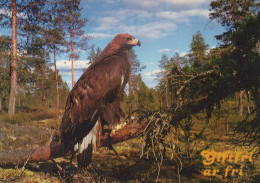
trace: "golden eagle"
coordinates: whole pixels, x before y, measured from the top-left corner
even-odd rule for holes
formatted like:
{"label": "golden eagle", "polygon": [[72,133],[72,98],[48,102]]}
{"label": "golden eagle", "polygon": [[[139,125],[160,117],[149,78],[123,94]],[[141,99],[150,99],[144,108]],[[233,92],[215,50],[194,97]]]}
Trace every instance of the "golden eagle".
{"label": "golden eagle", "polygon": [[120,117],[122,117],[123,113],[120,107],[120,102],[123,98],[123,94],[125,86],[128,82],[129,76],[130,65],[128,61],[128,50],[137,45],[140,46],[140,41],[134,37],[128,34],[117,34],[114,38],[107,46],[100,55],[95,62],[92,63],[79,79],[72,89],[67,100],[64,114],[60,126],[61,143],[68,149],[78,153],[77,158],[79,167],[87,167],[91,163],[93,150],[95,150],[99,142],[100,137],[104,128],[113,124],[120,122]]}

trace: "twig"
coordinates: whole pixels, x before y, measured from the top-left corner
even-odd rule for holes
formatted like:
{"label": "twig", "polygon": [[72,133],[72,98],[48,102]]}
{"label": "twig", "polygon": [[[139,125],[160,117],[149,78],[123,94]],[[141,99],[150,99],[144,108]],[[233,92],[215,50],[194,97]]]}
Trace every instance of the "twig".
{"label": "twig", "polygon": [[194,76],[191,78],[183,82],[183,85],[177,90],[176,94],[179,95],[180,93],[186,86],[188,84],[192,81],[201,77],[204,77],[214,73],[216,71],[212,70],[209,70],[211,71],[207,71],[195,76]]}
{"label": "twig", "polygon": [[[11,173],[7,174],[4,178],[0,178],[1,181],[6,182],[12,182],[19,179],[23,174],[25,170],[25,166],[26,166],[33,152],[31,152],[29,156],[23,166],[21,170],[21,173],[18,175],[14,175],[11,179],[7,179],[7,177],[11,175]],[[18,168],[17,166],[17,170],[18,172]]]}

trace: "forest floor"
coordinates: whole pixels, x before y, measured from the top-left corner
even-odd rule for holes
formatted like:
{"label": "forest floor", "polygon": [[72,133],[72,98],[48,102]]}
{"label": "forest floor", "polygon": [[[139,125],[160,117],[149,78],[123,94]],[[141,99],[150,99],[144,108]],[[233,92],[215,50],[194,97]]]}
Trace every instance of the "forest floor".
{"label": "forest floor", "polygon": [[[260,160],[253,156],[250,162],[249,156],[244,162],[231,163],[227,161],[217,163],[216,161],[211,165],[207,166],[202,163],[204,159],[199,153],[193,157],[191,167],[186,166],[180,155],[180,161],[176,158],[172,158],[172,154],[167,151],[160,167],[160,171],[158,175],[159,167],[152,155],[147,157],[146,156],[140,157],[142,153],[142,138],[136,138],[113,146],[119,155],[118,157],[114,152],[103,147],[98,149],[98,151],[94,153],[92,166],[85,170],[77,170],[76,159],[74,159],[72,166],[69,162],[71,157],[58,158],[54,160],[63,170],[59,172],[56,164],[50,160],[45,162],[33,163],[29,163],[24,166],[8,167],[0,167],[0,182],[24,182],[28,183],[47,182],[123,182],[181,182],[188,183],[192,182],[197,183],[216,182],[214,183],[231,182],[260,182]],[[55,111],[55,115],[49,115],[49,119],[40,120],[34,119],[27,122],[21,122],[23,119],[16,118],[19,123],[14,120],[7,121],[4,115],[0,113],[0,151],[6,149],[17,149],[34,147],[44,145],[50,143],[50,137],[59,125],[63,111]],[[231,135],[225,134],[216,134],[211,130],[207,130],[203,139],[196,144],[197,149],[220,152],[227,152],[234,154],[241,152],[238,156],[245,155],[250,156],[251,149],[248,147],[234,146]],[[212,176],[204,176],[205,171],[210,172]],[[48,117],[45,113],[39,114]],[[214,169],[216,174],[212,175]],[[183,167],[180,172],[181,164]]]}

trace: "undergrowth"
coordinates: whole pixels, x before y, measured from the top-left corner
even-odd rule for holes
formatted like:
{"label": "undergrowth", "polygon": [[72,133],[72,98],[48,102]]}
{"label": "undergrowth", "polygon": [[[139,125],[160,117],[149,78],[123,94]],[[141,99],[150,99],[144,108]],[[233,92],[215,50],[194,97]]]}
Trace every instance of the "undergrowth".
{"label": "undergrowth", "polygon": [[32,112],[26,113],[28,112],[19,112],[14,115],[10,116],[8,113],[4,113],[0,114],[0,125],[1,123],[3,124],[5,123],[22,125],[23,124],[27,122],[44,120],[47,119],[51,119],[56,118],[63,113],[59,110],[55,110],[51,109],[53,110],[40,111]]}

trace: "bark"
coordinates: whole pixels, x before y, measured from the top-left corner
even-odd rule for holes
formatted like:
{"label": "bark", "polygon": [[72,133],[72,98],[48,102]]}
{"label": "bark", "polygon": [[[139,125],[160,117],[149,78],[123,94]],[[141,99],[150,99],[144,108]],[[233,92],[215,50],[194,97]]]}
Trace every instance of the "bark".
{"label": "bark", "polygon": [[[131,100],[132,98],[131,99],[132,95],[132,62],[129,62],[130,66],[129,75],[129,79],[128,83],[129,87],[129,96]],[[133,103],[132,99],[129,104],[129,113],[130,119],[129,117],[129,122],[131,122],[131,116],[130,116],[132,112],[132,101]]]}
{"label": "bark", "polygon": [[0,112],[2,109],[2,100],[0,95]]}
{"label": "bark", "polygon": [[16,4],[16,0],[12,0],[12,53],[11,53],[12,55],[10,67],[11,72],[10,85],[10,95],[8,112],[10,115],[14,115],[15,113],[16,94],[17,82],[17,15]]}
{"label": "bark", "polygon": [[[61,144],[53,144],[55,145],[50,145],[42,146],[37,148],[33,148],[22,150],[5,150],[1,152],[0,153],[0,166],[23,164],[28,161],[29,162],[33,162],[46,161],[55,158],[66,156],[71,154],[71,152],[66,150]],[[108,146],[108,142],[110,142],[110,144],[114,144],[130,139],[138,137],[143,132],[144,124],[142,125],[143,124],[134,123],[134,124],[125,126],[116,132],[114,136],[112,136],[112,138],[108,136],[104,136],[101,138],[101,142],[98,147],[106,147]]]}
{"label": "bark", "polygon": [[44,67],[43,65],[41,72],[41,83],[42,97],[42,102],[46,101],[45,100],[45,94],[44,89],[45,91],[44,86]]}
{"label": "bark", "polygon": [[58,78],[58,72],[56,64],[56,55],[55,42],[54,44],[54,59],[55,73],[56,88],[56,92],[57,102],[56,104],[58,109],[59,106],[59,93]]}

